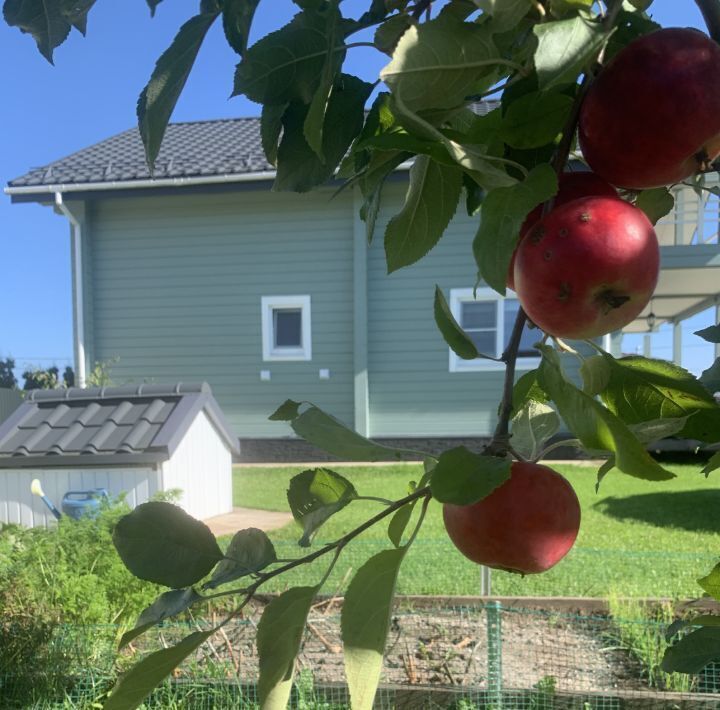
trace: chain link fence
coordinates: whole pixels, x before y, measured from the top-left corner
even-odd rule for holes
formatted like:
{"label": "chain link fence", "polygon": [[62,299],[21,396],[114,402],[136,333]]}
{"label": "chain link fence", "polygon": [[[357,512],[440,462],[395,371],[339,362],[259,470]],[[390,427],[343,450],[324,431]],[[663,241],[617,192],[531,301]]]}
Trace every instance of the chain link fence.
{"label": "chain link fence", "polygon": [[[397,600],[389,633],[383,675],[375,706],[384,709],[452,708],[456,710],[493,709],[549,710],[553,708],[720,708],[720,666],[711,665],[696,677],[663,673],[659,666],[665,646],[664,630],[675,614],[671,605],[656,603],[649,606],[618,598],[603,606],[580,600],[559,605],[537,600],[532,608],[511,600],[505,602],[471,599],[401,597]],[[115,652],[118,629],[110,626],[84,628],[63,626],[44,629],[30,640],[26,629],[0,627],[4,661],[0,673],[0,706],[4,708],[63,709],[100,708],[118,673],[132,665],[143,653],[170,645],[197,628],[209,628],[207,620],[191,624],[168,624],[152,630],[119,655]],[[217,633],[145,702],[146,710],[215,710],[257,708],[255,689],[257,662],[254,638],[263,603],[258,601],[244,618]],[[319,600],[312,610],[298,661],[291,707],[306,710],[339,710],[350,706],[345,684],[339,624],[341,598]],[[7,654],[15,638],[15,663]],[[16,635],[26,640],[26,648],[20,648]]]}

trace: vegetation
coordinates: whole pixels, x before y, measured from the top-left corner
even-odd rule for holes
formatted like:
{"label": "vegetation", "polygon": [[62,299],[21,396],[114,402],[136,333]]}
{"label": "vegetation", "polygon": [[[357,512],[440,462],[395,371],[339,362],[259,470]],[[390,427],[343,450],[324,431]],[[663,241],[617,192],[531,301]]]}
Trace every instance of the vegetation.
{"label": "vegetation", "polygon": [[[509,270],[526,216],[541,204],[541,216],[520,245],[513,276],[521,306],[502,355],[483,353],[450,311],[442,289],[436,288],[434,312],[439,331],[460,359],[493,358],[505,366],[503,392],[491,441],[481,453],[458,447],[424,458],[423,469],[394,500],[379,501],[373,490],[363,493],[380,506],[328,544],[285,559],[261,531],[239,530],[224,552],[204,526],[167,502],[141,504],[118,523],[112,539],[126,566],[137,576],[167,586],[122,641],[125,645],[155,624],[211,599],[229,598],[238,615],[256,592],[318,565],[307,583],[289,588],[267,605],[257,630],[260,705],[266,708],[283,708],[290,697],[295,662],[310,607],[337,570],[337,563],[374,525],[388,530],[384,547],[355,570],[346,587],[341,622],[346,673],[353,708],[370,709],[377,688],[399,570],[421,543],[420,530],[433,506],[472,506],[508,483],[513,459],[535,463],[546,455],[562,418],[581,448],[605,458],[596,475],[599,483],[613,471],[657,485],[658,494],[676,474],[647,454],[646,443],[672,434],[714,444],[720,430],[720,407],[711,394],[720,387],[720,360],[698,378],[670,363],[638,357],[616,358],[588,340],[596,354],[583,360],[581,387],[566,377],[563,356],[581,356],[561,341],[558,323],[572,325],[570,334],[596,338],[629,324],[646,306],[657,278],[657,243],[651,224],[673,208],[672,187],[681,180],[700,191],[720,152],[720,102],[717,84],[720,32],[720,0],[698,0],[711,37],[661,30],[645,12],[653,0],[543,0],[499,2],[495,0],[369,0],[360,17],[345,17],[340,0],[295,0],[299,11],[287,25],[247,46],[258,0],[203,0],[158,62],[138,103],[138,122],[150,169],[158,155],[166,126],[202,43],[215,21],[222,21],[228,43],[241,58],[234,74],[234,91],[262,105],[262,142],[269,162],[277,166],[274,189],[304,192],[338,177],[359,194],[368,238],[372,240],[385,179],[412,158],[405,204],[386,226],[384,237],[388,273],[419,262],[441,238],[460,203],[480,220],[471,255],[480,279],[504,297]],[[396,460],[408,453],[367,440],[312,404],[287,400],[272,416],[314,445],[342,459],[360,461]],[[303,529],[300,547],[311,547],[316,531],[335,515],[363,499],[353,480],[321,467],[290,479],[288,503]],[[5,21],[32,35],[48,61],[73,27],[84,31],[91,2],[4,0]],[[193,655],[216,629],[192,633],[176,644],[148,655],[122,677],[104,710],[133,708],[183,660]],[[663,670],[689,672],[720,655],[718,618],[700,618],[695,629],[666,652]],[[572,154],[620,190],[617,196],[586,195],[553,210],[559,182]],[[376,85],[341,71],[348,52],[369,44],[390,57],[377,82],[385,84],[365,111]],[[536,344],[540,365],[517,380],[515,368],[528,312],[545,331]],[[720,565],[700,582],[708,593],[720,599]],[[501,104],[485,116],[472,111],[471,104],[493,94]],[[612,70],[640,47],[649,47],[652,60],[629,61],[629,71]],[[513,519],[485,533],[507,546]],[[642,149],[632,163],[643,175],[621,169],[630,147]],[[517,499],[520,515],[534,516],[535,499]],[[539,550],[552,543],[548,530],[535,530]],[[720,452],[702,468],[707,475],[720,467]],[[719,326],[699,334],[711,342],[720,342]],[[587,149],[585,157],[572,153],[578,139]],[[610,125],[614,139],[610,148],[602,142]],[[542,279],[524,264],[542,264]],[[162,0],[147,0],[153,13]]]}

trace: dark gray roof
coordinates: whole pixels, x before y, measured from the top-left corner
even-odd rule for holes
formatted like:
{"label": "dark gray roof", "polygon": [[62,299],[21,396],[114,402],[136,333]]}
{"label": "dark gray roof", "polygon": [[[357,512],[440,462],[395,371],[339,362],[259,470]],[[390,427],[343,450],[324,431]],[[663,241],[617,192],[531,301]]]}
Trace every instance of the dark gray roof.
{"label": "dark gray roof", "polygon": [[[41,167],[35,168],[8,183],[9,192],[14,188],[45,188],[49,186],[76,186],[113,183],[119,188],[133,187],[132,183],[142,180],[178,180],[194,178],[218,178],[266,173],[275,169],[266,159],[261,142],[259,118],[239,118],[168,124],[153,176],[148,171],[141,139],[136,127]],[[500,105],[498,101],[489,100],[470,105],[476,113],[483,115]]]}
{"label": "dark gray roof", "polygon": [[[260,140],[260,121],[257,117],[169,124],[167,129],[152,177],[158,179],[248,174],[275,169],[266,160]],[[134,128],[41,167],[35,168],[8,183],[9,187],[22,187],[92,183],[123,182],[151,179],[138,129]]]}
{"label": "dark gray roof", "polygon": [[204,411],[234,455],[239,454],[238,441],[230,429],[207,384],[180,384],[174,385],[147,384],[116,387],[78,389],[34,390],[10,417],[0,425],[0,469],[32,466],[105,465],[146,463],[167,460],[175,450],[199,412]]}

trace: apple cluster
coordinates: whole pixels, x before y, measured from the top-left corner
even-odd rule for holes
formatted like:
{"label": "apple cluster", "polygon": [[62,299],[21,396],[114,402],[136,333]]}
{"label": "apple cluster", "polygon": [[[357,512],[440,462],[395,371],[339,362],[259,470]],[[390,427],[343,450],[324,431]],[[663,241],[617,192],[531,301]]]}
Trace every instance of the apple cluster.
{"label": "apple cluster", "polygon": [[[622,328],[638,316],[648,303],[656,287],[660,266],[659,247],[654,228],[644,212],[619,196],[617,188],[633,191],[672,185],[709,168],[720,153],[720,95],[714,79],[720,75],[720,46],[695,29],[672,28],[655,31],[628,44],[602,69],[589,88],[581,106],[578,125],[579,146],[591,172],[568,172],[560,176],[558,191],[550,210],[538,206],[523,223],[507,277],[507,286],[515,291],[530,321],[554,338],[592,339]],[[509,480],[481,501],[469,506],[444,505],[444,521],[447,532],[457,548],[471,560],[487,566],[525,574],[543,572],[557,563],[571,549],[580,528],[580,506],[571,485],[558,473],[537,463],[513,462]]]}

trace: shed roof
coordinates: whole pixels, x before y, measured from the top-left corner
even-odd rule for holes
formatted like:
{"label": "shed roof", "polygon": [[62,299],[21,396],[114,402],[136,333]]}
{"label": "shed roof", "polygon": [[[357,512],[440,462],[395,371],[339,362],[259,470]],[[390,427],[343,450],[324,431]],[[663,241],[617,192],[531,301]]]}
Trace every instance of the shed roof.
{"label": "shed roof", "polygon": [[[166,186],[169,181],[189,183],[193,181],[221,182],[244,181],[251,179],[272,179],[275,167],[267,161],[262,145],[260,119],[253,117],[172,123],[168,125],[152,176],[147,167],[144,150],[138,129],[134,128],[99,142],[46,165],[34,168],[9,182],[5,192],[12,194],[69,190],[126,189],[138,186]],[[477,114],[484,115],[500,105],[498,101],[490,100],[476,103],[470,106]]]}
{"label": "shed roof", "polygon": [[237,437],[233,434],[207,384],[179,384],[172,385],[146,384],[125,386],[81,389],[34,390],[10,417],[0,425],[0,468],[63,466],[87,466],[152,463],[169,459],[185,435],[198,413],[204,412],[233,454],[239,454]]}

